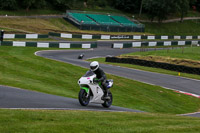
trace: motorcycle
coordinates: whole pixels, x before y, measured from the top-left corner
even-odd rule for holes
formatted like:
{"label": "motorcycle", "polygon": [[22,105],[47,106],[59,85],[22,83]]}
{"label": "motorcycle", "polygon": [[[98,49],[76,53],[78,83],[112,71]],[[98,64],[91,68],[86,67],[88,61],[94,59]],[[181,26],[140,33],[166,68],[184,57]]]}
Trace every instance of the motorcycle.
{"label": "motorcycle", "polygon": [[110,80],[112,79],[106,81],[106,85],[108,89],[108,95],[109,99],[104,99],[104,89],[103,91],[100,81],[99,83],[95,82],[96,76],[96,74],[90,70],[88,71],[87,71],[85,75],[81,77],[78,81],[78,83],[81,89],[80,90],[78,98],[80,103],[82,106],[86,106],[90,103],[102,104],[103,107],[108,108],[112,105],[112,103],[113,99],[112,94],[109,89],[110,88],[113,86],[113,80]]}

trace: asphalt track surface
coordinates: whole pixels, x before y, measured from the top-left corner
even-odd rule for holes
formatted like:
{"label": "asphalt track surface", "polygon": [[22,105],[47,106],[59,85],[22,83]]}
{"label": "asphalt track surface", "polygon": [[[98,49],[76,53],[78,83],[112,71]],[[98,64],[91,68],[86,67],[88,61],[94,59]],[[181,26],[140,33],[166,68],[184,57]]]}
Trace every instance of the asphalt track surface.
{"label": "asphalt track surface", "polygon": [[[143,112],[141,111],[124,108],[113,106],[108,109],[104,108],[100,105],[94,104],[90,104],[86,107],[80,106],[80,105],[77,99],[75,99],[46,94],[37,92],[20,89],[10,87],[0,86],[0,108],[20,109],[20,108],[24,109],[28,108],[29,109],[51,109],[74,110],[81,110],[104,111],[118,111],[139,112]],[[108,65],[102,64],[100,65],[106,73],[108,73],[119,76],[150,84],[155,85],[161,86],[165,88],[178,90],[200,95],[200,81],[198,80],[189,79],[180,77],[163,74],[149,72],[138,70]],[[102,46],[96,49],[84,50],[74,50],[40,51],[34,54],[39,56],[51,59],[68,63],[76,65],[82,67],[89,68],[89,62],[77,59],[78,55],[84,54],[84,59],[99,57],[112,56],[133,52],[139,51],[140,49],[131,48],[127,49],[112,49],[107,45],[100,45]],[[187,114],[184,116],[189,116],[200,117],[200,113]]]}
{"label": "asphalt track surface", "polygon": [[0,108],[15,109],[39,109],[58,110],[79,110],[98,111],[103,111],[122,112],[141,112],[143,111],[134,110],[120,107],[112,106],[110,107],[112,108],[104,108],[100,105],[96,104],[90,104],[86,107],[80,105],[77,99],[69,98],[58,96],[48,94],[32,91],[17,88],[2,86],[0,86]]}

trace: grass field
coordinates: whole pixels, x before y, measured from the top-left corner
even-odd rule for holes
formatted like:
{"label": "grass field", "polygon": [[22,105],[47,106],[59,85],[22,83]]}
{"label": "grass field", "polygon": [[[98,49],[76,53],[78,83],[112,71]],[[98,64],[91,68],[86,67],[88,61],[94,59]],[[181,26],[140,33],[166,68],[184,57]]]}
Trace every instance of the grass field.
{"label": "grass field", "polygon": [[14,16],[24,16],[39,15],[56,15],[64,13],[62,11],[54,10],[50,9],[52,10],[42,9],[44,10],[39,9],[41,10],[35,10],[37,9],[34,10],[32,9],[27,12],[26,10],[9,11],[7,10],[0,10],[0,15],[5,16],[3,15]]}
{"label": "grass field", "polygon": [[200,20],[189,20],[185,21],[182,23],[178,22],[164,23],[159,24],[157,23],[144,23],[145,25],[145,33],[129,32],[110,32],[90,31],[84,31],[80,30],[63,19],[61,18],[44,18],[44,19],[35,17],[37,18],[0,18],[0,29],[4,29],[5,30],[9,33],[37,33],[46,34],[49,32],[58,32],[73,33],[94,34],[101,34],[122,35],[144,35],[142,34],[149,35],[153,35],[151,34],[160,35],[200,35]]}
{"label": "grass field", "polygon": [[200,61],[199,63],[200,57],[200,47],[185,47],[180,48],[172,48],[174,49],[169,48],[165,50],[152,51],[144,52],[136,52],[124,55],[119,56],[121,57],[134,58],[139,59],[151,61],[167,63],[172,64],[178,65],[182,65],[190,67],[200,67]]}
{"label": "grass field", "polygon": [[161,50],[154,51],[140,52],[136,52],[128,54],[125,55],[133,55],[148,56],[150,55],[155,56],[161,56],[173,58],[186,59],[194,60],[199,61],[200,59],[200,47],[187,47],[183,48],[177,48]]}
{"label": "grass field", "polygon": [[59,111],[27,110],[4,110],[0,109],[0,132],[3,133],[13,132],[17,133],[21,132],[25,133],[34,133],[38,132],[43,133],[51,132],[56,133],[67,133],[65,132],[74,133],[103,133],[101,132],[108,133],[106,132],[113,133],[133,133],[131,132],[140,133],[177,133],[177,132],[181,133],[185,132],[196,133],[200,132],[200,119],[198,118],[183,117],[179,116],[144,113],[122,113],[100,112],[73,111]]}
{"label": "grass field", "polygon": [[[77,98],[79,87],[77,83],[78,79],[88,70],[83,68],[82,68],[68,64],[38,57],[34,55],[34,51],[43,50],[45,49],[33,48],[7,47],[0,47],[0,84],[22,88],[36,91],[68,97]],[[145,111],[150,112],[163,113],[176,114],[180,114],[198,111],[200,107],[200,99],[185,95],[161,88],[161,87],[149,85],[131,80],[110,75],[108,75],[108,78],[114,79],[115,83],[114,88],[110,89],[113,93],[114,97],[114,105]]]}
{"label": "grass field", "polygon": [[0,29],[4,29],[8,32],[6,33],[17,33],[15,32],[22,33],[36,33],[47,34],[48,32],[71,33],[75,33],[94,34],[111,34],[116,35],[123,34],[127,35],[140,34],[140,35],[144,33],[120,32],[109,32],[91,31],[86,31],[80,30],[74,26],[63,19],[61,18],[43,18],[45,19],[34,17],[36,18],[0,18]]}
{"label": "grass field", "polygon": [[145,32],[158,35],[200,35],[200,20],[186,20],[182,23],[178,22],[162,23],[161,24],[155,23],[144,23],[145,25]]}

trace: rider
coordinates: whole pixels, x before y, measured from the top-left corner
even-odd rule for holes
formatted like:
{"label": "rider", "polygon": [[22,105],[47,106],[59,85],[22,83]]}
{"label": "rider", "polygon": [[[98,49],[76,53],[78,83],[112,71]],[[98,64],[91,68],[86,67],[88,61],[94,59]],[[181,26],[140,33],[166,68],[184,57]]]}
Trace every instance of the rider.
{"label": "rider", "polygon": [[103,70],[99,67],[99,63],[96,61],[92,61],[94,62],[91,62],[90,66],[90,70],[94,72],[96,74],[97,78],[96,80],[95,78],[95,82],[101,82],[102,84],[102,86],[105,92],[104,93],[104,99],[109,99],[108,94],[108,90],[106,82],[106,78],[107,79],[105,74]]}

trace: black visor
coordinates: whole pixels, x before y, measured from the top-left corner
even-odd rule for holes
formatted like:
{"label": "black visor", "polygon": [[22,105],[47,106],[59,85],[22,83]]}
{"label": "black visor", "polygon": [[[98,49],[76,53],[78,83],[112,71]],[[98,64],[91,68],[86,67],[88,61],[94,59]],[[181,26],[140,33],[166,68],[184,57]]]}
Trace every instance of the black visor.
{"label": "black visor", "polygon": [[95,70],[98,66],[90,66],[91,70]]}

